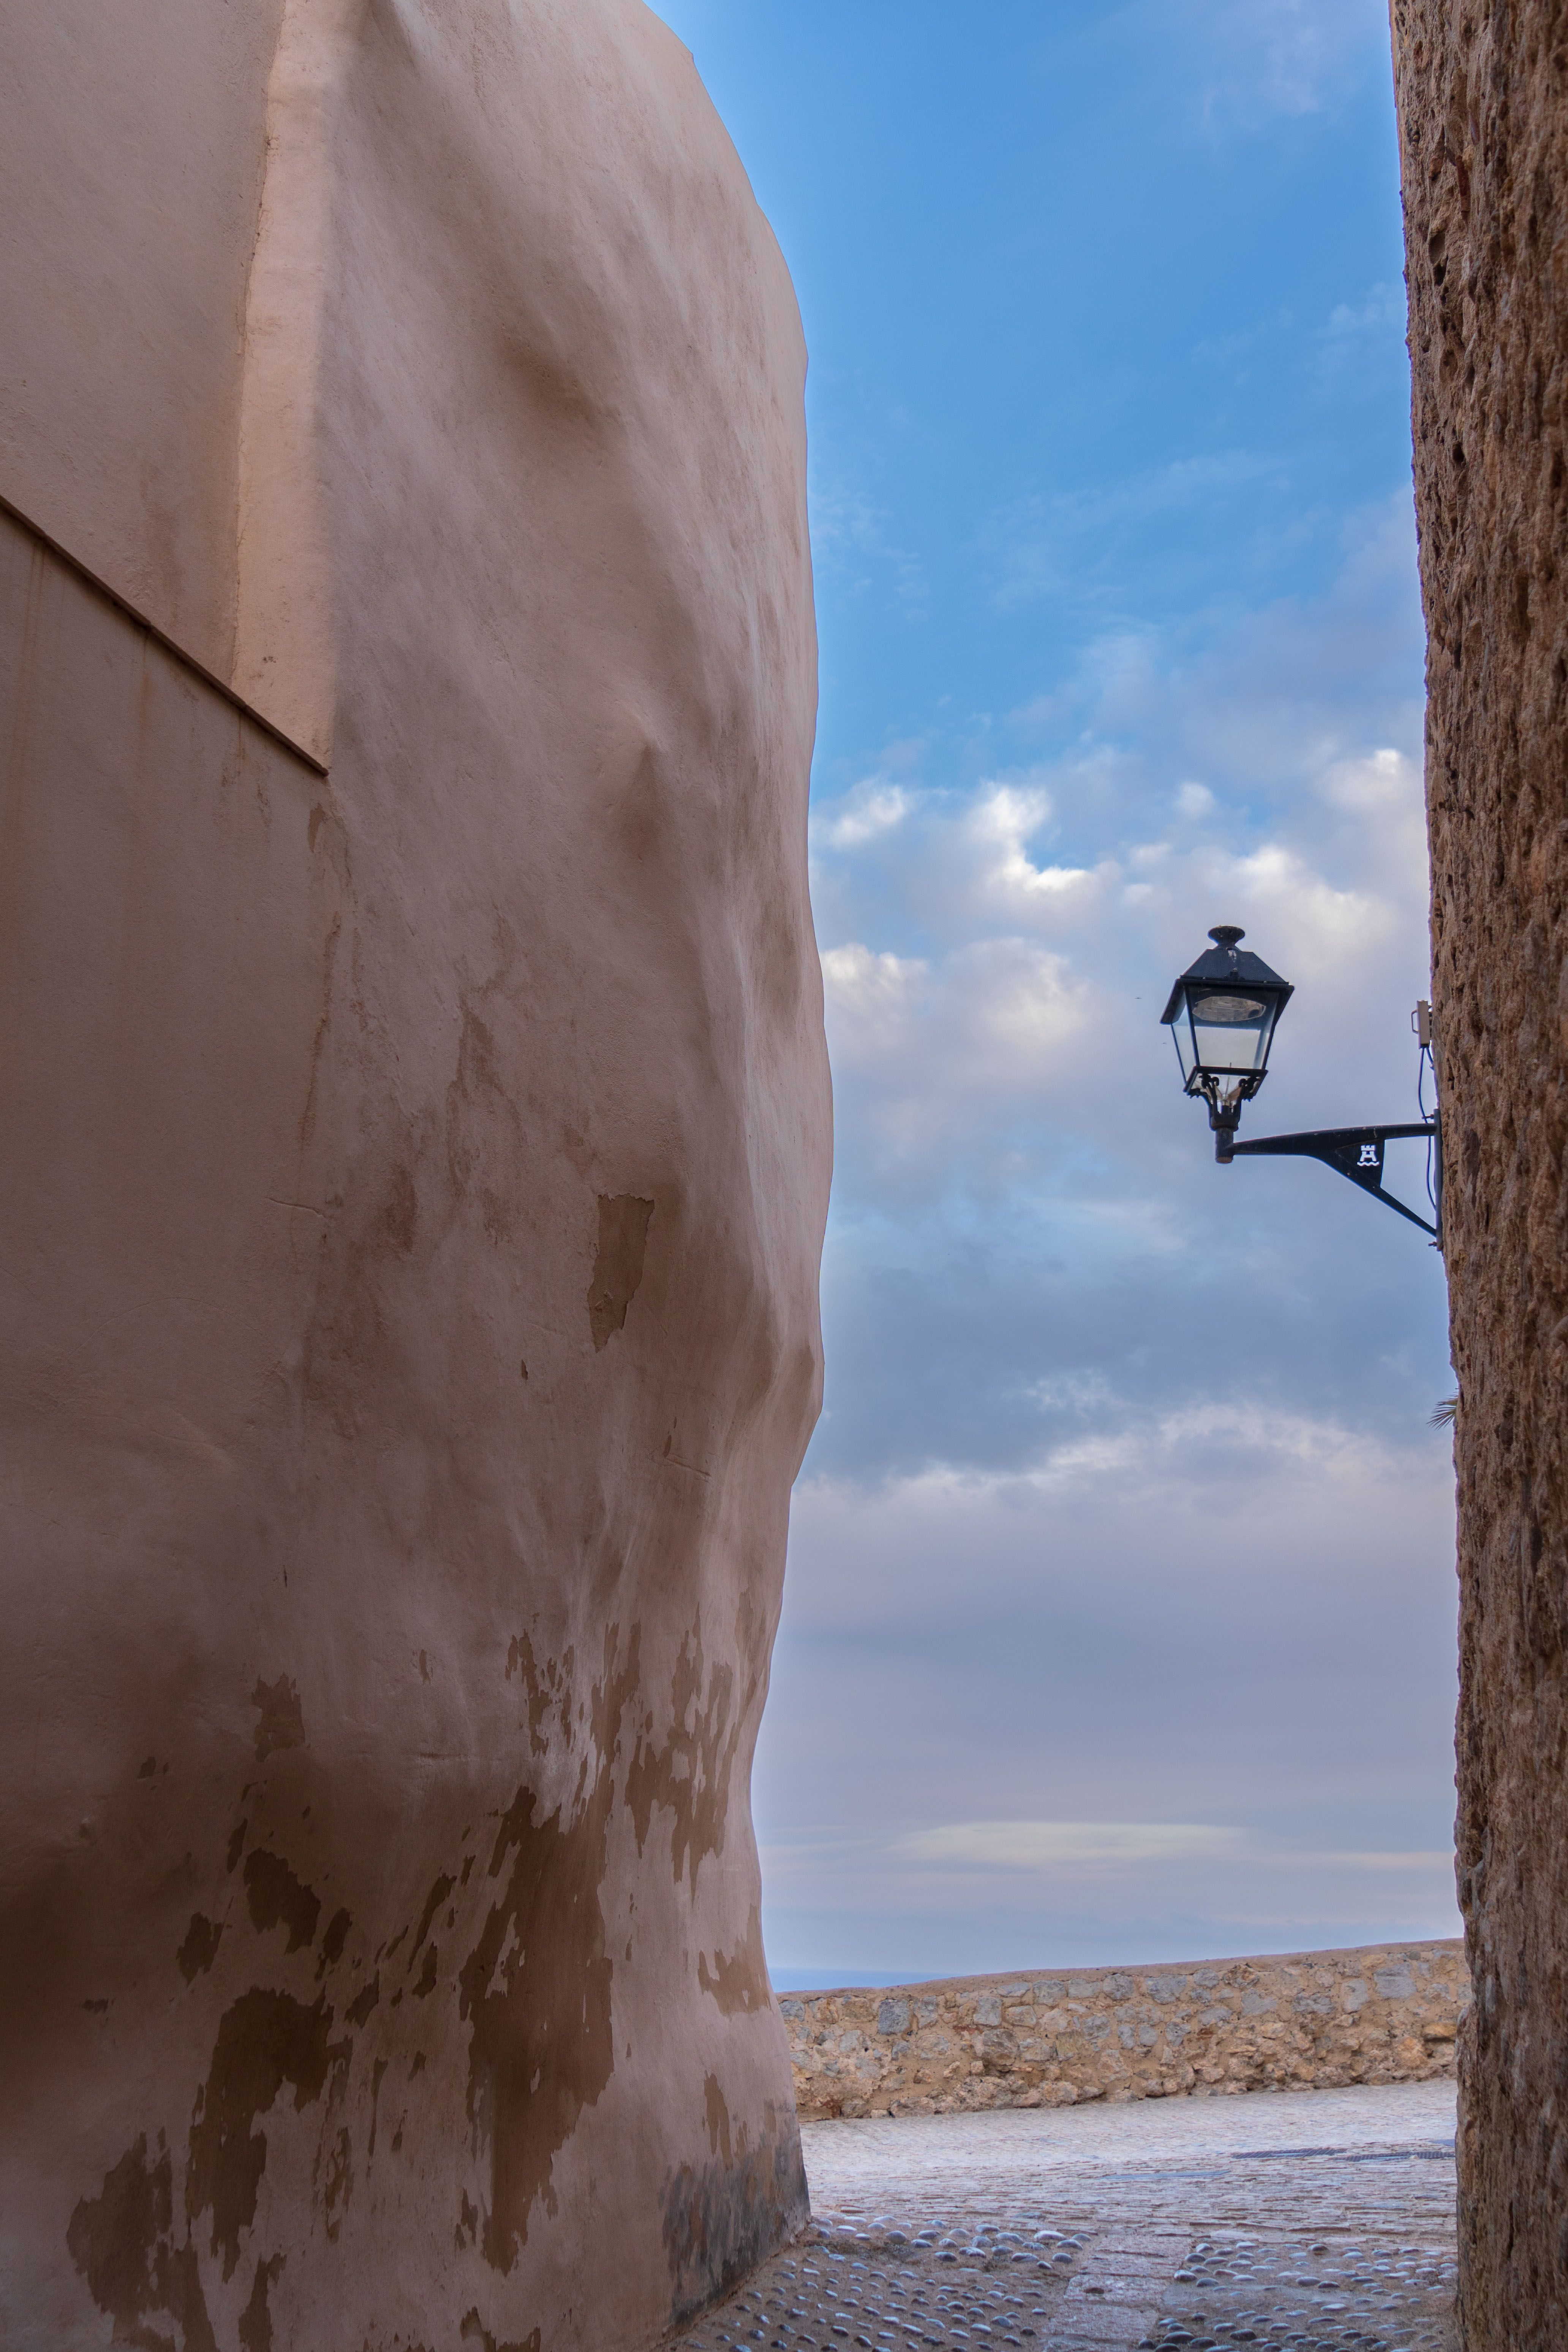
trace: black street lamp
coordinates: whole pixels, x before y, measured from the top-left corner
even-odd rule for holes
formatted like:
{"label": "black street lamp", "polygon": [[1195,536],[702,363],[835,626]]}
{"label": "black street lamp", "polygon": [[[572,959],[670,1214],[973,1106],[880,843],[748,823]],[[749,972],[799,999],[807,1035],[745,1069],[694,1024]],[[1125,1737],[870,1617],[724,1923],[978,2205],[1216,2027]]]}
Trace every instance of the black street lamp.
{"label": "black street lamp", "polygon": [[1175,982],[1161,1021],[1172,1027],[1186,1093],[1205,1099],[1220,1160],[1229,1157],[1225,1141],[1238,1127],[1241,1105],[1257,1094],[1263,1082],[1274,1030],[1294,988],[1254,954],[1237,946],[1246,934],[1237,926],[1221,925],[1208,933],[1214,943]]}
{"label": "black street lamp", "polygon": [[[1221,925],[1209,931],[1215,946],[1202,955],[1175,982],[1161,1022],[1172,1028],[1186,1093],[1206,1101],[1217,1162],[1227,1164],[1237,1156],[1308,1156],[1319,1159],[1440,1241],[1441,1153],[1437,1151],[1437,1224],[1429,1224],[1383,1187],[1384,1146],[1388,1139],[1439,1136],[1438,1115],[1420,1123],[1314,1131],[1237,1142],[1241,1108],[1262,1086],[1274,1033],[1293,988],[1257,956],[1238,947],[1245,934],[1237,926]],[[1429,1007],[1421,1005],[1415,1017],[1424,1062],[1431,1042]]]}

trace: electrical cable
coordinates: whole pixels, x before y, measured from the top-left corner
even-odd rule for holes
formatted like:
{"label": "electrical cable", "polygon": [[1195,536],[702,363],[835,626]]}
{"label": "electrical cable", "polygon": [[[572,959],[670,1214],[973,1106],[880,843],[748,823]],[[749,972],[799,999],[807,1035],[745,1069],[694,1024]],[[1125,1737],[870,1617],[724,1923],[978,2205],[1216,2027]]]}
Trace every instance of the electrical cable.
{"label": "electrical cable", "polygon": [[[1420,1118],[1426,1122],[1432,1115],[1427,1110],[1425,1101],[1425,1084],[1428,1064],[1432,1065],[1434,1085],[1436,1080],[1435,1064],[1429,1045],[1422,1045],[1419,1053],[1417,1080],[1417,1104]],[[1426,1190],[1436,1218],[1436,1202],[1433,1178],[1433,1153],[1435,1139],[1428,1136],[1426,1146]]]}

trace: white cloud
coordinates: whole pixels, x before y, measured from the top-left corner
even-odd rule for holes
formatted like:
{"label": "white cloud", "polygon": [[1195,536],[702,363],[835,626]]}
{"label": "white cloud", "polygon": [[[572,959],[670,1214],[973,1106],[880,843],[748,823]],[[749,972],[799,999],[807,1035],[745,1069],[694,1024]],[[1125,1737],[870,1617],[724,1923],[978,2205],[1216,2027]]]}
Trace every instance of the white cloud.
{"label": "white cloud", "polygon": [[814,563],[819,576],[830,574],[838,589],[859,597],[879,590],[889,603],[912,621],[924,616],[931,587],[919,556],[888,538],[888,512],[872,499],[847,467],[828,466],[818,450],[813,450],[809,483],[810,531]]}
{"label": "white cloud", "polygon": [[1377,64],[1386,69],[1387,20],[1358,0],[1209,0],[1188,14],[1207,70],[1201,104],[1204,126],[1213,136],[1266,132],[1280,117],[1300,119],[1321,114],[1342,105]]}
{"label": "white cloud", "polygon": [[824,951],[821,959],[835,1058],[845,1068],[875,1064],[907,1047],[930,982],[930,966],[920,959],[902,959],[889,951],[875,952],[861,943],[852,942]]}
{"label": "white cloud", "polygon": [[1324,384],[1337,386],[1347,373],[1375,368],[1384,359],[1403,364],[1407,315],[1404,286],[1381,283],[1372,286],[1359,303],[1336,305],[1318,335],[1317,370]]}
{"label": "white cloud", "polygon": [[972,1868],[1037,1871],[1062,1866],[1077,1874],[1107,1865],[1119,1871],[1150,1863],[1170,1864],[1230,1854],[1245,1842],[1244,1833],[1233,1828],[1203,1824],[1003,1821],[952,1824],[907,1834],[897,1843],[894,1853],[913,1861]]}
{"label": "white cloud", "polygon": [[1003,936],[973,940],[933,960],[904,957],[853,941],[829,949],[822,955],[828,1035],[841,1097],[852,1087],[854,1103],[846,1181],[849,1196],[893,1185],[945,1183],[959,1155],[994,1155],[999,1130],[1017,1116],[1019,1104],[1037,1100],[1064,1085],[1092,1054],[1103,1011],[1094,988],[1074,973],[1066,957],[1026,938]]}
{"label": "white cloud", "polygon": [[1317,787],[1326,800],[1354,814],[1374,819],[1388,811],[1406,820],[1406,828],[1424,828],[1423,778],[1415,762],[1395,748],[1383,747],[1360,757],[1336,761],[1326,769]]}
{"label": "white cloud", "polygon": [[813,816],[813,840],[840,850],[855,849],[893,830],[902,823],[914,804],[910,795],[900,785],[879,774],[863,780],[831,808]]}
{"label": "white cloud", "polygon": [[1175,802],[1179,815],[1191,822],[1198,822],[1212,814],[1217,805],[1215,795],[1208,787],[1198,782],[1190,781],[1183,783],[1177,789]]}
{"label": "white cloud", "polygon": [[1081,904],[1098,878],[1085,867],[1056,864],[1037,865],[1029,856],[1028,845],[1051,821],[1052,804],[1049,793],[1041,787],[994,782],[982,786],[967,822],[967,830],[983,853],[982,887],[1002,899],[1038,898],[1061,900],[1070,897]]}

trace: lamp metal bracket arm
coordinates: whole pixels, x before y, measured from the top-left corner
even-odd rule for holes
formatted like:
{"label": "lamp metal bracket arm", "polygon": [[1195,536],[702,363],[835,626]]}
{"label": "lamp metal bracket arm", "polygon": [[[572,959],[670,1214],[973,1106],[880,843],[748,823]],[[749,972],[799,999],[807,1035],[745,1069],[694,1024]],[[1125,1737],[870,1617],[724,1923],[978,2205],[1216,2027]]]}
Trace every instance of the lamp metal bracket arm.
{"label": "lamp metal bracket arm", "polygon": [[1436,1118],[1426,1122],[1318,1130],[1233,1142],[1224,1150],[1225,1138],[1216,1139],[1216,1156],[1224,1162],[1239,1156],[1300,1156],[1315,1157],[1436,1239],[1439,1228],[1423,1219],[1383,1186],[1384,1148],[1386,1140],[1436,1136],[1439,1131]]}

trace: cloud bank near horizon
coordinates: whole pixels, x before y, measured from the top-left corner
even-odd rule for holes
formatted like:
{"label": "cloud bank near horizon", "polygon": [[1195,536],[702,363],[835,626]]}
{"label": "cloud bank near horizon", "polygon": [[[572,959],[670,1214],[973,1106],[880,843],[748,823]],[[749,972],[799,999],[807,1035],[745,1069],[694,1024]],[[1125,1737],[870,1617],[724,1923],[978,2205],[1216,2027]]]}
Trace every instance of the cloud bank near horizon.
{"label": "cloud bank near horizon", "polygon": [[[823,695],[810,853],[837,1094],[837,1171],[824,1276],[827,1405],[795,1496],[785,1610],[754,1778],[771,1966],[781,1984],[1205,1955],[1450,1933],[1455,1607],[1450,1448],[1427,1415],[1450,1387],[1441,1266],[1419,1234],[1313,1162],[1215,1162],[1157,1015],[1211,923],[1231,920],[1298,987],[1244,1134],[1416,1116],[1410,1007],[1428,992],[1418,614],[1386,27],[1363,0],[1282,0],[1221,9],[1086,4],[1052,16],[1002,0],[980,28],[940,0],[851,14],[821,0],[670,1],[785,246],[805,312]],[[1390,1181],[1419,1207],[1426,1163],[1420,1146],[1390,1150]]]}

